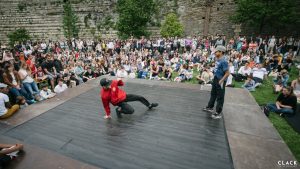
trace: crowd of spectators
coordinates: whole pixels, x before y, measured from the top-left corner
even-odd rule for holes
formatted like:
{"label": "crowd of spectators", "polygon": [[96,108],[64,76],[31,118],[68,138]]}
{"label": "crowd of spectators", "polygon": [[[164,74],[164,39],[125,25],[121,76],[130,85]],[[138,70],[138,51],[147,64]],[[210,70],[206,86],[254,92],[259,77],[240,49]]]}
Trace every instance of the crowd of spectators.
{"label": "crowd of spectators", "polygon": [[299,55],[300,39],[296,39],[292,37],[281,37],[269,36],[263,37],[259,36],[255,37],[239,37],[228,39],[224,36],[220,35],[209,37],[162,38],[150,39],[143,38],[138,39],[133,38],[125,40],[112,39],[95,41],[78,39],[55,41],[48,40],[36,41],[30,41],[18,44],[11,50],[5,49],[1,49],[0,88],[0,118],[6,118],[10,116],[20,108],[47,99],[54,97],[57,93],[65,92],[67,88],[71,88],[103,75],[107,74],[121,78],[137,78],[153,80],[162,80],[180,82],[188,81],[195,79],[202,85],[209,85],[214,77],[215,58],[214,53],[215,48],[219,45],[225,46],[227,51],[225,56],[229,63],[229,70],[231,75],[227,78],[226,87],[234,87],[233,80],[244,83],[243,87],[249,91],[253,91],[264,82],[267,76],[272,76],[274,80],[274,93],[278,93],[285,87],[291,86],[296,96],[300,99],[300,77],[288,85],[289,73],[295,56]]}

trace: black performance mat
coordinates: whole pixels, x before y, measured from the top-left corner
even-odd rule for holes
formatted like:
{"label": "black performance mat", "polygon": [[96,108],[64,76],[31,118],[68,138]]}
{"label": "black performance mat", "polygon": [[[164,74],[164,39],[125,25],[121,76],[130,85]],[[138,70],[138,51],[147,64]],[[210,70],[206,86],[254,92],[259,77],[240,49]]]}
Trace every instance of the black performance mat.
{"label": "black performance mat", "polygon": [[124,115],[122,119],[117,119],[113,106],[111,106],[112,116],[112,120],[103,120],[104,110],[100,101],[99,94],[100,88],[95,88],[70,100],[63,104],[19,126],[4,133],[4,135],[23,141],[27,143],[54,151],[64,155],[102,168],[109,169],[177,169],[181,168],[188,169],[228,169],[233,168],[230,152],[224,127],[223,120],[212,120],[209,114],[202,111],[202,108],[206,105],[209,98],[209,92],[205,91],[198,91],[189,89],[169,88],[154,86],[129,83],[123,88],[129,93],[143,95],[151,102],[157,102],[161,105],[155,109],[149,111],[145,106],[138,102],[130,103],[135,109],[134,115]]}

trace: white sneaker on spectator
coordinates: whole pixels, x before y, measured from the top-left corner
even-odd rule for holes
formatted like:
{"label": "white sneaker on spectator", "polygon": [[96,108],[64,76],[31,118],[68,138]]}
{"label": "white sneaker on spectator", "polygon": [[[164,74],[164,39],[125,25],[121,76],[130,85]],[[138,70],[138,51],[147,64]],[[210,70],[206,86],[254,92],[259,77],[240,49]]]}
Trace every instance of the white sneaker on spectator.
{"label": "white sneaker on spectator", "polygon": [[261,83],[256,83],[255,86],[255,88],[261,85]]}

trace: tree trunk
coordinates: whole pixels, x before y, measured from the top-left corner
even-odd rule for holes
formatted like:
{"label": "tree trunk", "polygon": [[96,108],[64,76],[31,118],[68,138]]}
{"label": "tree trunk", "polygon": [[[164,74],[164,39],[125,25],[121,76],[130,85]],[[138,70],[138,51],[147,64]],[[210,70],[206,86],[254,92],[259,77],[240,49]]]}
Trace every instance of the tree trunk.
{"label": "tree trunk", "polygon": [[265,23],[265,16],[263,16],[263,18],[261,20],[259,28],[259,34],[261,34],[263,29],[265,25],[264,21]]}

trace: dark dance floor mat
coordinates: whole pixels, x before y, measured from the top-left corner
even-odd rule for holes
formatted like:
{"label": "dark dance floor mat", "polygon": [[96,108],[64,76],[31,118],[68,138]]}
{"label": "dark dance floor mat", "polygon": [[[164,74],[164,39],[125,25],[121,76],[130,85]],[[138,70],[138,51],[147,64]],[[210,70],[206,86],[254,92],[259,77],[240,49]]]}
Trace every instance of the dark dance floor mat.
{"label": "dark dance floor mat", "polygon": [[158,102],[160,105],[156,109],[150,110],[140,103],[136,102],[130,103],[134,108],[136,112],[132,115],[124,115],[122,119],[117,119],[113,106],[111,106],[112,114],[112,120],[103,120],[104,112],[99,96],[100,88],[94,88],[87,92],[76,97],[21,125],[7,131],[2,134],[20,140],[26,143],[50,150],[72,158],[81,161],[106,169],[175,169],[179,168],[192,169],[197,169],[201,168],[206,169],[226,169],[233,168],[229,147],[224,127],[223,120],[212,120],[209,113],[206,113],[201,110],[206,105],[209,98],[209,92],[205,91],[198,91],[189,89],[169,88],[154,86],[129,83],[123,88],[129,93],[143,95],[151,102]]}

